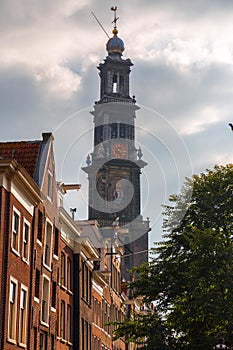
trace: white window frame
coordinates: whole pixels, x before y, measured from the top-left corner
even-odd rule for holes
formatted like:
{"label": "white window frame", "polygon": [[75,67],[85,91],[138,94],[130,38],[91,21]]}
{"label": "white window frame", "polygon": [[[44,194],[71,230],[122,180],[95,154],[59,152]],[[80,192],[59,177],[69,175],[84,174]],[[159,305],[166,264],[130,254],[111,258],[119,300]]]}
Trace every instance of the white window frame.
{"label": "white window frame", "polygon": [[[43,273],[42,284],[42,294],[41,311],[41,323],[44,325],[49,326],[49,319],[50,301],[50,278],[44,274]],[[44,281],[47,280],[48,284],[48,289],[47,293],[48,293],[46,301],[47,303],[47,308],[46,313],[47,319],[44,320],[43,318],[44,318],[43,308],[44,296],[45,291],[44,286]]]}
{"label": "white window frame", "polygon": [[[11,248],[14,253],[19,256],[20,254],[20,228],[21,214],[19,210],[17,210],[13,205],[12,216],[12,226],[11,243]],[[18,215],[19,219],[18,225],[17,240],[18,240],[17,244],[18,250],[13,246],[13,238],[15,233],[14,232],[14,214]]]}
{"label": "white window frame", "polygon": [[[47,268],[51,269],[52,251],[52,247],[53,229],[53,225],[50,220],[49,221],[46,217],[45,235],[44,238],[44,248],[43,263]],[[46,261],[47,251],[47,246],[48,230],[48,226],[50,226],[51,227],[50,242],[48,242],[49,244],[49,263],[48,265]]]}
{"label": "white window frame", "polygon": [[[19,315],[19,345],[25,347],[26,347],[27,341],[27,320],[28,302],[28,289],[25,285],[21,284],[20,291],[20,296]],[[26,295],[25,308],[22,307],[22,292],[26,293]],[[21,310],[24,309],[24,320],[22,320],[22,314]],[[22,339],[20,339],[20,336],[22,332]],[[23,326],[23,331],[22,329]],[[23,325],[22,323],[23,321]]]}
{"label": "white window frame", "polygon": [[[23,233],[22,240],[22,260],[28,264],[29,264],[30,250],[30,241],[31,229],[31,225],[28,220],[27,221],[24,217],[23,222],[23,231],[22,235]],[[24,256],[24,248],[25,236],[24,238],[25,230],[25,225],[29,226],[28,227],[28,233],[27,250],[27,257]]]}
{"label": "white window frame", "polygon": [[[8,323],[7,340],[10,341],[12,343],[16,344],[16,334],[17,316],[17,305],[18,297],[17,299],[18,293],[18,282],[14,277],[10,276],[9,283],[9,292],[8,311]],[[11,283],[15,284],[15,292],[14,311],[14,318],[12,322],[11,321],[12,327],[12,331],[13,335],[12,337],[9,333],[10,329],[10,319],[11,311],[10,313],[11,307],[10,308],[11,301]]]}

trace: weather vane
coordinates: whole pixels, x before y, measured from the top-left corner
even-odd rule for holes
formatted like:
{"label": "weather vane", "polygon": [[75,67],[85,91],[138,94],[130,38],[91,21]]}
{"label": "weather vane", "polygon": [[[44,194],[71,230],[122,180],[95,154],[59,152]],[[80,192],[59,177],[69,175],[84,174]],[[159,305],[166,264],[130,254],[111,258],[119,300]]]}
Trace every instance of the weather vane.
{"label": "weather vane", "polygon": [[111,10],[114,11],[114,20],[111,22],[114,23],[114,29],[116,29],[117,25],[116,27],[117,19],[118,21],[119,17],[116,17],[117,6],[113,7],[111,7]]}
{"label": "weather vane", "polygon": [[[111,7],[111,10],[114,11],[114,20],[111,22],[115,24],[114,25],[113,33],[115,36],[118,32],[116,24],[118,19],[120,18],[116,16],[117,6],[113,7]],[[95,12],[91,12],[91,13],[96,20],[99,25],[105,33],[110,40],[110,37],[106,30],[105,29],[102,24],[98,19],[94,13]]]}

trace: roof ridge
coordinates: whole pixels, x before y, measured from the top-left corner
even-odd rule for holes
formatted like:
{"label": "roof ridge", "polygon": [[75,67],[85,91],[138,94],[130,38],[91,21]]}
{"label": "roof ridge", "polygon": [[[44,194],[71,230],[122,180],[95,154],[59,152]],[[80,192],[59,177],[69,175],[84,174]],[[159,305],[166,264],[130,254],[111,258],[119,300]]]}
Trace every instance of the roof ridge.
{"label": "roof ridge", "polygon": [[19,140],[17,141],[0,141],[0,144],[5,144],[9,143],[7,144],[12,143],[10,144],[19,143],[41,143],[44,141],[40,140],[27,140],[29,141],[25,140]]}

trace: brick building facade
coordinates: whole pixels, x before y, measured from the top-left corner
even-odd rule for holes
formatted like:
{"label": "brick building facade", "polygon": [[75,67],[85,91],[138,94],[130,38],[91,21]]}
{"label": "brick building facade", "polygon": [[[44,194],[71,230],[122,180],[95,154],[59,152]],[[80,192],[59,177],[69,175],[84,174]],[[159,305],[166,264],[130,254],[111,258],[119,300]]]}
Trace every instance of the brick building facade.
{"label": "brick building facade", "polygon": [[57,184],[56,179],[53,148],[53,136],[49,133],[45,133],[41,141],[25,141],[0,143],[0,274],[1,278],[0,295],[0,348],[5,350],[22,349],[45,350],[49,349],[102,350],[125,350],[125,344],[122,339],[112,343],[112,327],[104,323],[124,318],[125,312],[123,303],[124,299],[120,292],[120,260],[110,253],[115,249],[111,244],[105,248],[100,248],[93,238],[101,240],[101,233],[96,222],[75,222],[63,207],[64,184]]}

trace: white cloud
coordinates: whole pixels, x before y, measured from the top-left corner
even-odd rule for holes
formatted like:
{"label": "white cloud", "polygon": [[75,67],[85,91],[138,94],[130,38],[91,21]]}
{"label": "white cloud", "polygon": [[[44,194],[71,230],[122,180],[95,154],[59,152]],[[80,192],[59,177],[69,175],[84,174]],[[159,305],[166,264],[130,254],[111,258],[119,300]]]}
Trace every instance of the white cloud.
{"label": "white cloud", "polygon": [[74,92],[77,92],[80,87],[81,83],[81,78],[76,74],[75,74],[70,70],[68,68],[57,65],[49,66],[45,66],[35,67],[35,71],[34,76],[38,84],[43,84],[47,85],[47,91],[51,93],[52,96],[56,95],[58,99],[59,98],[65,99],[69,99]]}
{"label": "white cloud", "polygon": [[188,115],[184,126],[182,120],[182,125],[179,129],[181,135],[189,135],[201,132],[205,130],[207,128],[212,124],[218,123],[223,117],[224,113],[220,114],[220,113],[219,109],[214,107],[215,106],[206,106],[197,112],[199,113],[194,115],[190,118]]}

